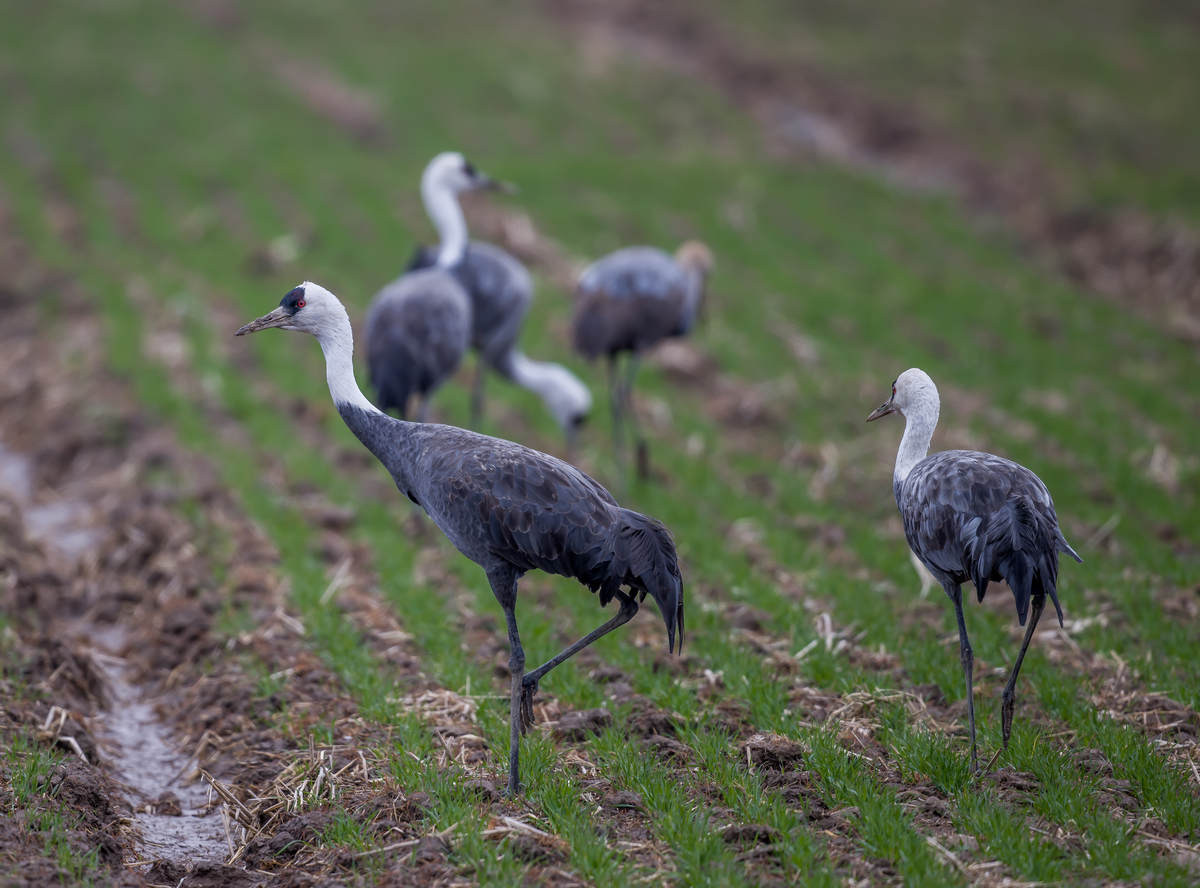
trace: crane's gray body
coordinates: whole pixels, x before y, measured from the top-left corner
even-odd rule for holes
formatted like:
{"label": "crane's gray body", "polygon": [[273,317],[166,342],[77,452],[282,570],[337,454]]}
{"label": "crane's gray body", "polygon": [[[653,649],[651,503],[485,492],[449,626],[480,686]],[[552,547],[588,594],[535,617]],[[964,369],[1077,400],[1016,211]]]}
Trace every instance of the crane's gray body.
{"label": "crane's gray body", "polygon": [[647,593],[656,601],[666,625],[670,648],[683,628],[683,588],[674,546],[666,527],[654,519],[620,507],[602,485],[564,461],[513,442],[446,425],[409,423],[341,402],[338,411],[352,431],[389,471],[400,491],[421,506],[459,551],[492,575],[509,571],[515,577],[534,569],[575,578],[599,595],[604,606],[623,585],[644,598]]}
{"label": "crane's gray body", "polygon": [[584,270],[577,285],[574,342],[577,349],[588,358],[628,351],[639,352],[668,337],[685,335],[694,324],[703,288],[703,274],[683,268],[672,256],[655,247],[635,246],[621,249],[602,257]]}
{"label": "crane's gray body", "polygon": [[[491,244],[472,240],[468,245],[462,260],[450,270],[470,297],[472,311],[471,345],[489,365],[506,376],[511,377],[506,360],[514,350],[533,297],[533,286],[529,273],[520,261],[504,250]],[[410,263],[410,270],[430,267],[437,261],[437,249],[419,246]]]}
{"label": "crane's gray body", "polygon": [[406,273],[383,288],[375,297],[368,310],[365,330],[367,361],[371,383],[377,393],[378,404],[382,410],[395,409],[405,416],[410,395],[426,398],[457,370],[470,341],[472,318],[469,296],[454,276],[439,267]]}
{"label": "crane's gray body", "polygon": [[910,548],[943,586],[959,586],[969,580],[975,584],[979,600],[983,600],[989,581],[1006,580],[1013,591],[1019,622],[1024,626],[1031,596],[1043,593],[1050,597],[1062,623],[1062,612],[1057,596],[1058,552],[1066,552],[1079,560],[1060,530],[1051,496],[1042,481],[1031,471],[1014,462],[985,452],[954,450],[932,454],[916,464],[903,480],[894,480],[894,492]]}

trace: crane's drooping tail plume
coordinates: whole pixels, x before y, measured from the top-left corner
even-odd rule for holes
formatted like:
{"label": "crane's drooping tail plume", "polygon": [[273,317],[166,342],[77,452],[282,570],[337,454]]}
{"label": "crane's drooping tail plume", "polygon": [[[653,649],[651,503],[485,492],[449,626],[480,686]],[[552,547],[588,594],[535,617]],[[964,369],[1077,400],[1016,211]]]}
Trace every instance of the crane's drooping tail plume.
{"label": "crane's drooping tail plume", "polygon": [[678,649],[682,650],[684,626],[683,584],[674,546],[668,530],[657,520],[627,509],[620,509],[609,539],[608,570],[598,572],[598,580],[587,584],[600,595],[601,604],[606,606],[620,586],[627,586],[637,591],[643,601],[648,593],[657,604],[667,629],[669,652],[675,652],[678,634]]}
{"label": "crane's drooping tail plume", "polygon": [[978,600],[983,600],[989,581],[1007,580],[1013,593],[1020,626],[1025,626],[1031,596],[1048,595],[1055,607],[1060,626],[1063,625],[1063,616],[1057,593],[1058,551],[1064,551],[1081,560],[1054,525],[1023,495],[1008,498],[1004,506],[986,519],[981,526],[973,527],[968,523],[964,537],[969,573],[977,589]]}

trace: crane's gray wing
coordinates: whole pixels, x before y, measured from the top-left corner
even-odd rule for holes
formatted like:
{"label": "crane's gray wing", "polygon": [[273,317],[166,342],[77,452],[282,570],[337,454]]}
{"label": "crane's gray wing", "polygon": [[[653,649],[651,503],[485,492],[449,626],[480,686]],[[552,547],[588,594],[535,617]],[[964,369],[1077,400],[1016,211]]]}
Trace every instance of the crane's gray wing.
{"label": "crane's gray wing", "polygon": [[493,365],[514,348],[533,297],[533,285],[528,271],[516,258],[499,247],[483,242],[471,241],[462,261],[453,271],[467,291],[472,301],[473,319],[472,345]]}
{"label": "crane's gray wing", "polygon": [[1050,595],[1057,609],[1057,551],[1065,545],[1048,490],[1036,475],[1021,465],[991,454],[971,451],[946,451],[931,456],[917,465],[902,484],[898,498],[909,546],[935,574],[941,573],[960,583],[969,578],[976,586],[979,599],[983,600],[989,581],[1007,580],[1013,591],[1020,621],[1024,623],[1030,595],[1042,591]]}

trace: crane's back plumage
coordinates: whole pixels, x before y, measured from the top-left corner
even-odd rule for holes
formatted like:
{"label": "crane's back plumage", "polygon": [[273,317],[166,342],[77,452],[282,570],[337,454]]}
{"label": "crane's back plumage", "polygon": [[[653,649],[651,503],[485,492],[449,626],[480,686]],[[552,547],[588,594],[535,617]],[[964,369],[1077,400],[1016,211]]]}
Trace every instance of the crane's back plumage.
{"label": "crane's back plumage", "polygon": [[404,416],[411,395],[427,396],[457,370],[468,345],[471,328],[471,309],[467,293],[452,275],[438,267],[405,274],[382,289],[371,303],[366,320],[366,345],[369,374],[381,410],[396,409]]}
{"label": "crane's back plumage", "polygon": [[[514,348],[532,300],[533,286],[528,272],[519,260],[501,248],[484,242],[470,241],[461,261],[449,270],[461,284],[472,302],[472,327],[471,344],[493,368]],[[438,250],[419,245],[409,264],[410,271],[430,267],[436,263]]]}
{"label": "crane's back plumage", "polygon": [[973,451],[954,450],[936,453],[920,461],[903,480],[893,486],[910,548],[940,581],[960,584],[969,580],[975,584],[979,600],[983,600],[989,582],[1006,580],[1012,589],[1019,621],[1024,626],[1031,596],[1042,592],[1050,597],[1062,623],[1062,612],[1056,592],[1059,551],[1079,558],[1060,531],[1050,493],[1038,477],[1023,466],[992,454]]}
{"label": "crane's back plumage", "polygon": [[624,351],[639,351],[669,337],[685,335],[695,321],[695,300],[689,300],[689,288],[701,285],[665,251],[650,247],[627,247],[602,257],[584,270],[577,285],[575,318],[573,328],[575,346],[586,357],[592,358]]}

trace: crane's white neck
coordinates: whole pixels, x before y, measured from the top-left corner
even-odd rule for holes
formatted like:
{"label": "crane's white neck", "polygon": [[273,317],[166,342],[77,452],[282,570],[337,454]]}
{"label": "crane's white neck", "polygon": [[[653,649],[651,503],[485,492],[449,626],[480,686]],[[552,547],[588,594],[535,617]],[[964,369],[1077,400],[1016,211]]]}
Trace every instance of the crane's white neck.
{"label": "crane's white neck", "polygon": [[917,392],[909,404],[900,409],[906,420],[905,430],[898,450],[894,472],[894,484],[899,485],[916,465],[927,456],[932,437],[937,424],[940,408],[937,392],[933,390]]}
{"label": "crane's white neck", "polygon": [[353,335],[348,316],[342,318],[340,323],[323,328],[316,336],[320,344],[326,360],[327,384],[336,406],[349,405],[370,412],[380,412],[365,396],[358,385],[355,377],[353,363]]}
{"label": "crane's white neck", "polygon": [[557,390],[557,378],[562,369],[560,365],[530,359],[518,351],[512,351],[508,357],[507,365],[514,382],[548,400]]}
{"label": "crane's white neck", "polygon": [[421,188],[422,197],[428,214],[438,233],[440,240],[440,247],[437,262],[441,268],[452,268],[461,261],[465,253],[468,241],[468,234],[464,216],[456,194],[453,189],[431,177],[422,179]]}
{"label": "crane's white neck", "polygon": [[556,363],[533,360],[514,349],[496,363],[497,369],[517,384],[535,393],[541,398],[560,425],[565,427],[588,413],[591,407],[591,396],[586,386],[564,366]]}

